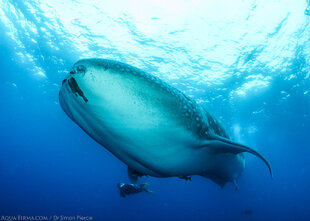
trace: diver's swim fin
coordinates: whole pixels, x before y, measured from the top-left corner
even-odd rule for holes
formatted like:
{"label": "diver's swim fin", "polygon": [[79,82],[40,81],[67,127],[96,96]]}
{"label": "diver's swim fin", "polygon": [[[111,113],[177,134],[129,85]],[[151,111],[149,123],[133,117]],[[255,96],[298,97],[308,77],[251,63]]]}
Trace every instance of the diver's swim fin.
{"label": "diver's swim fin", "polygon": [[151,194],[153,193],[153,191],[146,189],[145,188],[145,192]]}

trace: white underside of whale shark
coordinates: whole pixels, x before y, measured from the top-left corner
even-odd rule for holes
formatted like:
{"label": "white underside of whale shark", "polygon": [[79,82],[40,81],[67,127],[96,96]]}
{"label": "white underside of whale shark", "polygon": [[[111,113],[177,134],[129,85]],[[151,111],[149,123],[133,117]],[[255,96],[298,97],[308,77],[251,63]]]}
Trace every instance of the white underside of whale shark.
{"label": "white underside of whale shark", "polygon": [[242,152],[249,152],[261,158],[267,165],[271,174],[271,169],[268,163],[259,153],[245,146],[232,142],[222,127],[210,114],[181,92],[155,77],[129,65],[115,61],[100,59],[85,59],[77,62],[73,67],[70,73],[63,82],[59,95],[61,106],[70,118],[75,122],[88,134],[122,161],[128,165],[130,177],[134,183],[137,176],[146,175],[157,177],[171,177],[175,176],[183,178],[193,175],[199,175],[209,178],[221,186],[228,182],[234,182],[241,174],[244,168],[244,157]]}

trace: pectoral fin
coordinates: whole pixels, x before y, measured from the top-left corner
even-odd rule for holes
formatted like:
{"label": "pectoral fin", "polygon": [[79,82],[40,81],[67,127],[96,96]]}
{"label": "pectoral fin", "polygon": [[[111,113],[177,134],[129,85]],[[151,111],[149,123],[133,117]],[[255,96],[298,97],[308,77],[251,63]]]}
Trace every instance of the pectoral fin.
{"label": "pectoral fin", "polygon": [[209,137],[207,137],[211,140],[205,146],[209,147],[213,151],[217,154],[226,153],[231,153],[236,154],[244,152],[247,152],[252,154],[258,157],[262,160],[263,160],[268,168],[272,179],[273,177],[273,173],[270,165],[268,161],[259,153],[253,149],[252,149],[248,147],[234,142],[222,137],[215,135],[209,135]]}

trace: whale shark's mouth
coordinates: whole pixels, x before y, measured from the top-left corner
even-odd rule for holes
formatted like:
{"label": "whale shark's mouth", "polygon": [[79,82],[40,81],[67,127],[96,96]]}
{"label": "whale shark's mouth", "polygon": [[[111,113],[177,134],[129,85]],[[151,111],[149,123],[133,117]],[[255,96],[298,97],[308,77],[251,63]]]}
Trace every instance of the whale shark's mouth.
{"label": "whale shark's mouth", "polygon": [[70,94],[74,96],[74,97],[79,96],[83,99],[86,104],[88,101],[87,97],[84,94],[84,93],[79,86],[77,82],[73,77],[69,76],[63,80],[62,83],[62,87],[60,91],[59,92],[59,101],[62,108],[72,120],[74,120],[73,117],[72,111],[70,107],[70,102],[67,100],[70,99]]}
{"label": "whale shark's mouth", "polygon": [[83,99],[87,104],[88,100],[85,96],[83,91],[81,90],[76,81],[72,76],[71,78],[70,78],[66,81],[68,81],[68,84],[71,89],[73,93],[76,93],[83,98]]}

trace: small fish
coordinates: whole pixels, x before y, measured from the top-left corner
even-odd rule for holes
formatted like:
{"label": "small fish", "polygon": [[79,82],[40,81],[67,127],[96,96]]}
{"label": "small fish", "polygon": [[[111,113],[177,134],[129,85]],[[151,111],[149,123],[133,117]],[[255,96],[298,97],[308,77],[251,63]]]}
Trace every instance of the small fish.
{"label": "small fish", "polygon": [[249,209],[245,209],[242,213],[245,215],[249,215],[253,214],[253,211]]}

